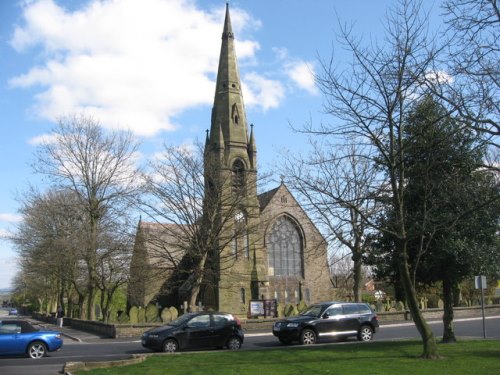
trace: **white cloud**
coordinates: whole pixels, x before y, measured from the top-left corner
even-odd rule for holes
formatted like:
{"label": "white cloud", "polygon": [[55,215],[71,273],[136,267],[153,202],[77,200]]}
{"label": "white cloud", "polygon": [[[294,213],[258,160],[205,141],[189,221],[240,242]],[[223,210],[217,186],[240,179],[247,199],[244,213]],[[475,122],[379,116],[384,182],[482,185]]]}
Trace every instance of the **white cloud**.
{"label": "white cloud", "polygon": [[35,146],[43,144],[48,144],[55,143],[57,139],[57,136],[53,134],[42,134],[42,135],[34,137],[28,140],[28,144]]}
{"label": "white cloud", "polygon": [[316,95],[319,93],[317,88],[315,84],[314,73],[314,63],[310,62],[302,61],[295,62],[286,64],[285,68],[288,75],[291,80],[300,88],[305,90],[311,94]]}
{"label": "white cloud", "polygon": [[22,221],[22,219],[21,215],[9,213],[0,213],[0,222],[15,223]]}
{"label": "white cloud", "polygon": [[269,109],[278,107],[280,103],[285,97],[285,90],[283,86],[279,81],[268,79],[253,72],[245,75],[242,83],[242,87],[245,103],[245,104],[250,106],[255,105],[261,106],[264,111]]}
{"label": "white cloud", "polygon": [[[23,10],[23,24],[16,27],[10,44],[20,53],[43,49],[37,58],[39,64],[23,74],[10,79],[11,86],[21,88],[35,88],[38,92],[35,97],[35,113],[44,118],[52,120],[69,113],[90,113],[104,125],[112,128],[127,128],[140,135],[150,136],[162,129],[171,130],[179,126],[175,121],[176,116],[189,109],[201,105],[210,105],[213,99],[214,80],[218,62],[224,6],[212,11],[198,10],[192,0],[90,0],[81,8],[71,11],[51,0],[28,1]],[[247,85],[252,91],[247,105],[261,106],[265,109],[275,107],[284,96],[279,82],[266,79],[253,72]],[[258,28],[261,24],[244,11],[231,8],[231,19],[236,36],[245,27]],[[236,39],[237,56],[241,60],[254,61],[259,45],[256,41]]]}
{"label": "white cloud", "polygon": [[445,71],[428,71],[425,76],[425,78],[429,80],[433,83],[453,83],[454,79],[453,78],[450,74]]}

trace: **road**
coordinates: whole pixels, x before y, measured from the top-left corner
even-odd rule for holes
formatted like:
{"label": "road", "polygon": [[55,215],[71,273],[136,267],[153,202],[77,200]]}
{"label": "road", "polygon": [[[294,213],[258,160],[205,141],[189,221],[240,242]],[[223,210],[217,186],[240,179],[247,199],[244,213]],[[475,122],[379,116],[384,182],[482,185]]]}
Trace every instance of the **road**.
{"label": "road", "polygon": [[[65,339],[64,347],[60,352],[50,353],[48,357],[36,361],[20,357],[0,357],[0,375],[24,375],[28,374],[39,375],[49,375],[60,374],[64,363],[76,361],[108,361],[129,358],[131,354],[151,353],[142,347],[137,337],[133,339],[95,339],[84,342],[77,342],[69,339]],[[405,323],[401,324],[387,325],[381,327],[380,332],[376,334],[374,339],[378,341],[419,338],[419,334],[413,324]],[[275,348],[283,346],[269,333],[263,332],[261,333],[250,333],[246,335],[242,351]],[[460,338],[483,338],[482,318],[460,319],[455,322],[456,335]],[[498,317],[488,317],[486,321],[487,338],[500,339],[500,316]],[[442,323],[434,320],[431,325],[435,335],[439,338],[442,333]],[[342,345],[347,343],[338,343],[324,340],[323,344],[330,345]],[[352,338],[346,342],[356,342]]]}

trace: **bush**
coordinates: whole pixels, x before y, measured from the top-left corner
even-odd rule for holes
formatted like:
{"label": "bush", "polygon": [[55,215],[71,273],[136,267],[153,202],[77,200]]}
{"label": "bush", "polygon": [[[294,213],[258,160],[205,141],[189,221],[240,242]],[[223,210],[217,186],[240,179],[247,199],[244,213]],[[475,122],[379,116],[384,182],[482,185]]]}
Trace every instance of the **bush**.
{"label": "bush", "polygon": [[298,315],[298,311],[296,306],[291,304],[289,304],[285,306],[284,315],[287,317],[291,316]]}
{"label": "bush", "polygon": [[297,306],[297,309],[299,313],[301,313],[307,310],[308,307],[306,303],[302,300],[301,300]]}

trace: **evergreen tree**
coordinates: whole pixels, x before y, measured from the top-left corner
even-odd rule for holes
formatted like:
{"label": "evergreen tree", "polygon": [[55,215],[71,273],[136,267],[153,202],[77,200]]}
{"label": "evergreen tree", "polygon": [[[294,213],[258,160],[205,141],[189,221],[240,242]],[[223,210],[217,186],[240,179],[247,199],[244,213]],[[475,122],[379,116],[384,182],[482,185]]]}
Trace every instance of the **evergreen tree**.
{"label": "evergreen tree", "polygon": [[[486,152],[476,135],[447,113],[430,95],[417,104],[406,120],[404,140],[405,156],[404,162],[407,167],[404,195],[407,202],[405,215],[409,230],[409,262],[411,266],[414,282],[430,284],[438,281],[442,282],[445,313],[443,317],[444,326],[443,341],[448,342],[456,341],[452,327],[454,294],[462,280],[480,272],[494,271],[500,263],[500,253],[495,238],[498,225],[500,202],[497,182],[491,173],[479,167]],[[397,281],[398,275],[395,266],[396,260],[393,253],[394,239],[382,234],[374,244],[374,251],[369,260],[376,267],[376,274]],[[392,225],[394,214],[388,211],[381,221],[386,225]]]}

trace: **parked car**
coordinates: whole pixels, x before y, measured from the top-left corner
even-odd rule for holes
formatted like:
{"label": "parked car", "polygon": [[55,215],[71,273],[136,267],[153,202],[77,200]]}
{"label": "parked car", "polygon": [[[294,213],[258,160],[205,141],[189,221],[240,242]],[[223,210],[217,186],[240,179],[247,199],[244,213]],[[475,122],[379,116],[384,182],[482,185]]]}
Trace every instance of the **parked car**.
{"label": "parked car", "polygon": [[26,355],[33,359],[38,359],[43,357],[49,352],[60,350],[63,344],[63,340],[61,336],[60,332],[38,330],[25,320],[0,320],[0,355]]}
{"label": "parked car", "polygon": [[200,312],[184,314],[177,319],[163,326],[149,330],[142,335],[142,345],[147,348],[157,351],[170,352],[175,352],[179,350],[209,348],[227,348],[231,350],[236,350],[240,349],[244,339],[244,334],[239,320],[231,314],[218,312]]}
{"label": "parked car", "polygon": [[371,341],[374,333],[379,329],[378,317],[367,304],[361,303],[333,302],[326,302],[312,305],[305,311],[297,316],[291,317],[275,322],[272,330],[274,335],[284,344],[289,344],[294,341],[298,341],[302,344],[314,344],[318,338],[324,338],[328,337],[333,338],[344,339],[351,336],[355,336],[361,341]]}
{"label": "parked car", "polygon": [[9,310],[9,314],[7,315],[12,316],[14,316],[12,315],[17,316],[18,314],[18,310],[16,308],[12,308]]}

